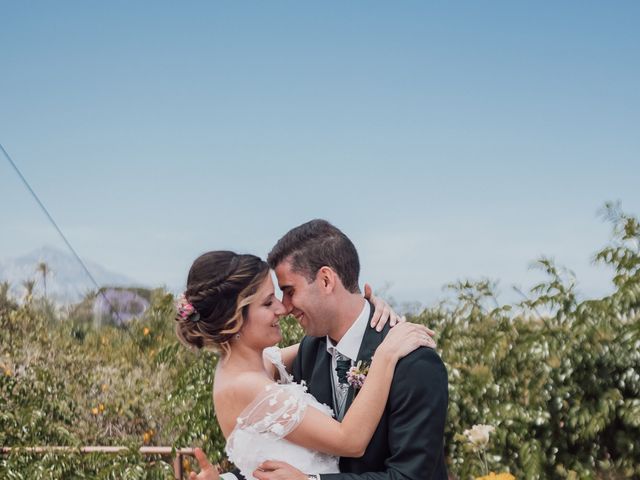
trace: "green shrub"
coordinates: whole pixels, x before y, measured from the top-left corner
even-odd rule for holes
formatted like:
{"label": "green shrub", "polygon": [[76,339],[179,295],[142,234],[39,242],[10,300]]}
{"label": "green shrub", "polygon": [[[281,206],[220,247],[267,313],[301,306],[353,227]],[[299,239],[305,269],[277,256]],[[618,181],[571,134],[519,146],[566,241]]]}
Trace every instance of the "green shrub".
{"label": "green shrub", "polygon": [[[438,348],[449,370],[450,399],[445,446],[450,472],[464,480],[482,472],[478,458],[454,437],[476,423],[496,426],[489,448],[488,465],[494,471],[510,471],[520,478],[640,478],[640,307],[640,228],[637,219],[608,204],[602,214],[613,224],[614,240],[594,257],[614,270],[615,291],[605,298],[580,300],[573,276],[543,257],[538,263],[549,279],[531,289],[530,297],[515,305],[501,305],[495,300],[493,283],[463,281],[450,285],[454,299],[427,309],[411,318],[438,331]],[[120,455],[32,454],[21,452],[0,456],[0,478],[172,478],[172,468],[164,459],[140,456],[136,451],[142,444],[202,447],[214,461],[225,463],[224,441],[213,411],[212,386],[217,357],[207,352],[192,353],[177,343],[173,329],[173,296],[161,291],[152,292],[150,307],[142,317],[123,326],[93,326],[84,309],[73,309],[69,315],[53,315],[49,305],[36,299],[21,305],[9,296],[8,285],[0,285],[0,445],[14,447],[41,445],[125,445],[131,450]],[[283,345],[296,342],[303,333],[293,317],[282,321]]]}

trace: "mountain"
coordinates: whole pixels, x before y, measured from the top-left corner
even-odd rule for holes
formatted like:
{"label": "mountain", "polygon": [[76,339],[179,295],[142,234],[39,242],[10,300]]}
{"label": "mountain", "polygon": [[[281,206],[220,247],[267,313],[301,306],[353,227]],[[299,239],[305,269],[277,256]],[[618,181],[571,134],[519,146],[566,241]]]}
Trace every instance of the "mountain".
{"label": "mountain", "polygon": [[[37,270],[39,262],[45,262],[49,268],[51,272],[47,277],[47,296],[57,303],[66,304],[80,301],[87,292],[96,290],[95,286],[91,281],[82,267],[73,255],[54,247],[46,246],[19,257],[11,258],[0,261],[0,281],[9,281],[12,286],[11,291],[14,295],[20,297],[25,292],[21,282],[28,280],[36,280],[35,293],[41,296],[44,292],[42,276]],[[100,287],[105,286],[141,286],[140,283],[124,275],[110,271],[97,263],[83,258],[85,264]]]}

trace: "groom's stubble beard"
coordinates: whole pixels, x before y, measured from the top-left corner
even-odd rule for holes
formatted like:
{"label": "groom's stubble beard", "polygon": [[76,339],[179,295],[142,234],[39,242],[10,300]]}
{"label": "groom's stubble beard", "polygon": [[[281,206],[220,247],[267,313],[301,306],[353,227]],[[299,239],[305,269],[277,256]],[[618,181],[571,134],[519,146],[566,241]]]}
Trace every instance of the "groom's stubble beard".
{"label": "groom's stubble beard", "polygon": [[298,322],[303,330],[307,336],[322,337],[328,335],[329,329],[324,323],[323,321],[318,319],[319,315],[313,315],[313,317],[307,316],[306,312],[301,320],[297,318]]}
{"label": "groom's stubble beard", "polygon": [[301,322],[298,320],[306,335],[316,337],[323,337],[328,335],[333,327],[332,323],[333,313],[331,309],[325,306],[320,298],[316,298],[316,300],[305,312]]}

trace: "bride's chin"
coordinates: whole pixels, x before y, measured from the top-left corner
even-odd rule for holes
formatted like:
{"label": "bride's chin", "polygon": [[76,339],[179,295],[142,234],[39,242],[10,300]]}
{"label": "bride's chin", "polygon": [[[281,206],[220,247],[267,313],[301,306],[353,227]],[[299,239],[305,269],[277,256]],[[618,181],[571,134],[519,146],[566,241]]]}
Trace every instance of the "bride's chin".
{"label": "bride's chin", "polygon": [[268,340],[266,339],[265,338],[266,342],[260,347],[262,351],[265,348],[276,346],[282,341],[282,334],[278,335],[270,336]]}

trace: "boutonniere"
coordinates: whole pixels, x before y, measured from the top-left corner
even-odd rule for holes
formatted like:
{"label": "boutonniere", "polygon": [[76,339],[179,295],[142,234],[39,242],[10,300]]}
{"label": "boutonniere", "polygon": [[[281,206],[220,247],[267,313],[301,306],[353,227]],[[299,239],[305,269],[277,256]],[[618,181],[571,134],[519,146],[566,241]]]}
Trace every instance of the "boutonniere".
{"label": "boutonniere", "polygon": [[357,364],[349,369],[347,373],[347,383],[351,386],[356,390],[360,389],[363,385],[367,375],[369,371],[370,362],[363,362],[361,359]]}

